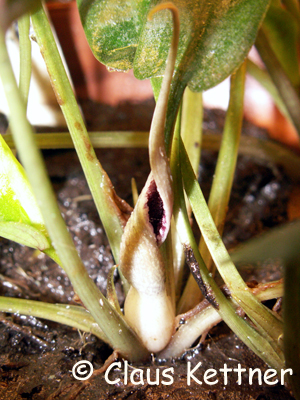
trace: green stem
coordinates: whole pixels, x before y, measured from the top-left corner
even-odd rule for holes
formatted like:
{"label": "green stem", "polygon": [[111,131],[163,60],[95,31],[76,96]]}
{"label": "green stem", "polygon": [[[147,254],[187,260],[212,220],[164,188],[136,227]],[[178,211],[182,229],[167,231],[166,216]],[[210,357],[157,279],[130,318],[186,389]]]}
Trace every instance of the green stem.
{"label": "green stem", "polygon": [[292,123],[291,118],[282,99],[279,94],[277,89],[269,75],[267,71],[263,70],[249,59],[247,61],[247,72],[263,86],[268,92],[271,96],[274,102],[282,114]]}
{"label": "green stem", "polygon": [[239,245],[231,252],[231,257],[234,263],[239,265],[256,264],[258,262],[262,263],[267,260],[280,260],[284,264],[297,257],[299,251],[300,235],[300,219],[275,227],[265,233],[251,239],[246,242]]}
{"label": "green stem", "polygon": [[286,367],[292,368],[294,374],[290,378],[290,382],[294,395],[298,400],[300,396],[299,376],[300,372],[300,274],[300,259],[299,254],[300,232],[300,221],[299,220],[275,228],[237,247],[232,254],[232,258],[237,264],[244,265],[254,264],[258,262],[262,265],[265,260],[279,260],[284,267],[284,301],[283,305],[284,329],[284,350],[286,362]]}
{"label": "green stem", "polygon": [[[234,176],[240,140],[243,115],[243,103],[246,69],[245,62],[234,75],[231,76],[230,100],[226,117],[223,135],[214,177],[209,199],[208,206],[215,224],[221,237],[222,235]],[[197,304],[202,297],[199,288],[192,275],[190,274],[189,278],[179,305],[179,312],[186,312]],[[199,249],[205,264],[209,270],[213,270],[213,265],[212,258],[203,238],[201,237]]]}
{"label": "green stem", "polygon": [[70,83],[66,73],[55,42],[48,19],[42,7],[40,7],[37,11],[32,14],[32,22],[36,37],[46,64],[53,88],[60,106],[65,117],[74,145],[82,166],[99,214],[108,238],[116,263],[119,261],[119,250],[123,229],[122,215],[115,203],[115,198],[111,183],[96,156],[90,140]]}
{"label": "green stem", "polygon": [[274,83],[277,88],[280,95],[288,111],[299,136],[300,136],[300,100],[297,94],[295,89],[290,81],[273,51],[263,30],[260,28],[255,44],[264,63]]}
{"label": "green stem", "polygon": [[[295,182],[300,182],[300,159],[297,154],[284,146],[273,141],[246,136],[241,136],[240,143],[239,154],[252,157],[254,161],[263,165],[275,164],[280,165],[288,176]],[[147,148],[148,144],[148,132],[132,132],[90,132],[90,136],[93,146],[97,148]],[[36,142],[39,148],[43,149],[74,148],[74,145],[68,133],[42,133],[35,135]],[[214,152],[219,150],[222,137],[218,134],[212,134],[208,133],[203,135],[203,148]],[[4,134],[3,138],[11,149],[15,149],[15,145],[11,134]]]}
{"label": "green stem", "polygon": [[52,304],[38,301],[6,297],[0,296],[0,309],[2,312],[15,313],[32,316],[49,320],[70,326],[85,332],[90,332],[102,340],[109,344],[111,344],[108,338],[101,330],[89,312],[82,307],[78,306],[61,304]]}
{"label": "green stem", "polygon": [[24,14],[18,21],[19,38],[20,54],[20,69],[19,86],[20,92],[25,104],[27,105],[31,76],[31,42],[29,37],[30,23],[30,18],[29,14]]}
{"label": "green stem", "polygon": [[[175,293],[176,305],[180,297],[182,289],[184,272],[185,266],[185,258],[184,253],[180,239],[179,233],[178,231],[182,228],[176,225],[178,221],[173,218],[171,221],[172,245],[173,245],[173,261],[174,279]],[[180,136],[181,126],[181,117],[182,113],[179,109],[176,120],[175,128],[174,132],[175,138]],[[178,193],[174,193],[175,200],[174,209],[176,209],[178,208],[178,201],[176,197]],[[174,162],[174,155],[171,153],[171,169],[174,170],[174,165],[172,165]],[[178,192],[177,185],[176,183],[173,188]],[[174,211],[173,209],[173,215]]]}
{"label": "green stem", "polygon": [[[189,350],[192,345],[201,335],[205,335],[211,328],[223,320],[217,310],[206,300],[204,300],[190,311],[177,317],[176,319],[185,322],[179,325],[167,347],[157,355],[158,358],[165,359],[172,357],[180,357],[185,351]],[[260,301],[264,301],[280,297],[283,295],[283,283],[279,281],[277,282],[272,282],[259,290],[256,296]],[[237,309],[236,303],[231,302],[233,306]]]}
{"label": "green stem", "polygon": [[282,334],[282,322],[277,319],[272,313],[255,298],[241,277],[231,259],[225,247],[217,230],[197,180],[190,164],[182,142],[181,143],[180,152],[183,178],[185,190],[191,204],[193,212],[206,244],[222,278],[230,291],[233,298],[242,308],[248,315],[251,320],[255,323],[257,328],[263,335],[267,337],[270,343],[279,354],[282,354],[278,341]]}
{"label": "green stem", "polygon": [[[122,354],[130,359],[138,360],[147,357],[148,353],[137,337],[128,326],[124,319],[114,310],[89,276],[79,256],[59,210],[53,190],[51,186],[41,154],[36,145],[32,128],[27,120],[23,101],[18,89],[10,63],[5,43],[4,34],[0,30],[0,74],[10,111],[10,122],[16,146],[41,211],[47,229],[53,245],[63,266],[69,277],[76,293],[89,311],[115,348],[119,349]],[[122,335],[118,334],[121,329]]]}
{"label": "green stem", "polygon": [[[243,117],[244,89],[245,83],[246,67],[245,62],[234,75],[231,76],[230,100],[226,117],[222,141],[216,167],[215,173],[211,190],[209,197],[208,206],[221,237],[222,235],[230,196],[233,182],[237,159],[240,140]],[[203,240],[201,240],[200,251],[207,267],[210,271],[212,259],[208,254],[208,250]],[[202,251],[207,254],[204,257]]]}
{"label": "green stem", "polygon": [[[300,160],[299,155],[285,147],[273,141],[246,136],[241,136],[239,154],[251,157],[258,163],[264,165],[269,165],[270,163],[281,166],[285,172],[293,181],[300,181]],[[208,150],[215,151],[219,150],[221,139],[220,135],[210,134],[212,135],[204,135],[203,140],[203,147]]]}
{"label": "green stem", "polygon": [[[184,146],[177,134],[173,139],[171,159],[171,165],[174,182],[174,193],[175,197],[174,206],[174,216],[176,221],[176,225],[181,228],[178,230],[182,243],[184,244],[190,265],[198,279],[206,295],[207,299],[217,310],[221,317],[234,332],[239,336],[242,341],[266,362],[274,367],[278,370],[283,367],[282,354],[280,351],[275,351],[268,341],[263,337],[243,319],[238,316],[229,301],[224,295],[219,288],[209,272],[204,263],[193,235],[186,208],[182,185],[182,178],[185,182],[187,176],[182,176],[179,161],[181,152]],[[189,163],[189,169],[192,168]],[[190,175],[190,170],[189,173],[184,175]]]}
{"label": "green stem", "polygon": [[[187,86],[186,88],[183,97],[181,106],[178,113],[175,126],[176,136],[181,135],[185,144],[194,169],[195,174],[198,174],[198,170],[200,161],[202,138],[203,106],[202,101],[202,93],[192,92]],[[173,224],[172,235],[173,235],[174,257],[174,267],[175,287],[176,299],[179,300],[182,290],[183,278],[185,263],[185,259],[183,250],[179,240],[178,231],[180,228]],[[191,208],[187,201],[188,215],[191,216]]]}
{"label": "green stem", "polygon": [[[299,156],[289,149],[273,141],[246,136],[242,136],[240,140],[239,154],[252,157],[255,161],[264,165],[268,165],[272,163],[280,165],[288,175],[291,178],[295,181],[300,181],[300,160]],[[89,132],[90,139],[94,147],[99,148],[147,148],[148,144],[148,132]],[[74,145],[70,137],[69,133],[41,133],[35,135],[36,142],[39,148],[43,149],[74,148]],[[208,131],[203,137],[202,143],[204,149],[212,151],[219,151],[222,136],[218,134],[213,134]],[[6,134],[2,136],[12,150],[15,146],[12,135]]]}
{"label": "green stem", "polygon": [[[299,1],[297,0],[283,0],[283,2],[287,9],[292,15],[296,20],[298,24],[298,28],[299,28],[300,25],[300,10]],[[300,36],[300,32],[299,29],[298,30],[298,36]]]}
{"label": "green stem", "polygon": [[203,115],[202,92],[193,92],[187,87],[186,87],[183,98],[182,106],[181,119],[181,127],[180,127],[182,139],[184,143],[192,165],[194,171],[197,176],[200,162],[200,158],[202,141],[202,131]]}
{"label": "green stem", "polygon": [[[202,138],[203,107],[202,100],[202,93],[192,92],[187,86],[183,96],[182,104],[177,115],[175,127],[176,136],[179,137],[181,135],[184,142],[195,173],[197,176],[200,161]],[[182,291],[184,269],[185,265],[185,260],[184,253],[178,235],[178,230],[181,229],[174,224],[173,232],[174,250],[175,248],[174,267],[175,284],[176,290],[175,289],[177,301],[179,299]],[[191,209],[189,203],[186,202],[187,211],[189,216],[191,216]],[[199,290],[198,285],[197,288]]]}
{"label": "green stem", "polygon": [[[101,132],[89,132],[89,138],[94,148],[147,148],[149,140],[149,132],[142,132],[126,131],[122,132],[114,131],[103,131]],[[74,148],[74,144],[70,135],[69,132],[62,132],[52,133],[38,133],[35,135],[37,144],[40,149],[63,149]],[[5,134],[3,137],[10,148],[13,149],[14,145],[12,134]]]}

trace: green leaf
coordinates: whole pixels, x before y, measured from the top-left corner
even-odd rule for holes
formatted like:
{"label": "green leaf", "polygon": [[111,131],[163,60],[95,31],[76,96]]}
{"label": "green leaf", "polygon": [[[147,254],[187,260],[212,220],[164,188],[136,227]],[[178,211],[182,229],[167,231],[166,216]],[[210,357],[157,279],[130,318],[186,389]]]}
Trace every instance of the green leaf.
{"label": "green leaf", "polygon": [[[165,136],[166,152],[169,157],[171,149],[171,138],[177,112],[185,87],[188,85],[192,91],[204,91],[216,85],[222,81],[239,67],[248,53],[255,40],[259,28],[269,6],[269,0],[173,0],[173,4],[178,8],[180,16],[180,36],[177,57],[167,113]],[[122,70],[127,70],[133,67],[134,73],[138,79],[155,78],[164,74],[172,36],[172,19],[167,10],[157,13],[151,21],[147,21],[147,16],[152,7],[158,4],[158,0],[143,0],[126,2],[101,0],[77,0],[82,22],[88,41],[95,56],[99,61],[111,68]]]}
{"label": "green leaf", "polygon": [[32,24],[37,42],[42,51],[52,85],[58,99],[68,127],[75,148],[81,164],[97,209],[107,236],[116,264],[119,260],[119,249],[124,227],[132,209],[125,201],[119,198],[115,192],[112,184],[96,155],[84,123],[83,118],[60,56],[47,16],[42,7],[31,16]]}
{"label": "green leaf", "polygon": [[23,223],[34,227],[45,233],[46,232],[43,220],[35,199],[33,195],[28,181],[23,168],[19,162],[16,159],[1,135],[0,136],[0,209],[0,221]]}
{"label": "green leaf", "polygon": [[289,12],[282,8],[280,4],[276,5],[272,3],[266,15],[263,25],[264,32],[269,41],[271,47],[293,85],[297,88],[300,84],[300,78],[298,62],[297,45],[297,39],[299,28],[293,15]]}
{"label": "green leaf", "polygon": [[298,220],[294,222],[285,224],[278,227],[274,228],[263,234],[255,238],[251,239],[235,248],[231,255],[233,262],[239,264],[248,264],[260,262],[269,259],[275,260],[278,259],[282,260],[285,264],[289,263],[298,256],[300,243],[300,221]]}
{"label": "green leaf", "polygon": [[24,170],[21,164],[17,160],[0,134],[0,236],[27,246],[43,251],[47,254],[56,262],[61,265],[60,261],[52,245],[42,217]]}
{"label": "green leaf", "polygon": [[52,245],[42,217],[24,170],[20,163],[16,159],[1,134],[0,137],[0,236],[24,245],[43,251],[57,263],[62,265]]}
{"label": "green leaf", "polygon": [[0,222],[0,236],[5,238],[19,243],[23,245],[37,249],[43,251],[50,248],[49,242],[45,235],[43,234],[37,229],[27,224],[14,222]]}
{"label": "green leaf", "polygon": [[258,330],[269,342],[277,353],[282,358],[283,356],[278,339],[282,334],[282,322],[268,309],[258,301],[250,291],[238,272],[229,255],[220,237],[209,210],[198,182],[194,174],[182,142],[180,150],[181,160],[182,175],[184,183],[184,187],[192,208],[196,220],[206,244],[213,258],[213,260],[224,282],[228,287],[232,297],[243,309],[249,317],[255,324]]}
{"label": "green leaf", "polygon": [[[181,225],[178,231],[181,241],[184,246],[187,260],[191,269],[200,285],[207,300],[215,307],[222,318],[244,343],[250,348],[266,362],[274,367],[278,370],[283,367],[282,351],[271,347],[275,344],[273,340],[266,340],[267,337],[262,335],[242,318],[238,316],[229,301],[224,295],[209,272],[201,256],[192,231],[189,218],[187,213],[182,185],[182,180],[186,183],[187,176],[183,176],[182,172],[184,172],[179,160],[180,152],[185,149],[182,141],[180,142],[179,130],[175,131],[176,137],[172,151],[171,165],[174,182],[174,200],[174,216],[177,226]],[[189,174],[193,175],[192,165],[189,165]],[[233,290],[230,290],[230,295],[233,299]],[[188,165],[189,163],[188,157],[184,156]],[[209,229],[212,228],[214,232],[217,230],[211,225]],[[234,280],[232,275],[230,279]],[[236,302],[241,305],[240,301]]]}
{"label": "green leaf", "polygon": [[272,229],[266,233],[254,238],[239,246],[231,254],[233,262],[243,265],[254,264],[267,260],[280,260],[284,266],[284,310],[283,314],[284,322],[284,350],[286,363],[286,367],[293,369],[293,375],[289,378],[293,393],[296,398],[299,398],[300,392],[299,378],[300,366],[299,360],[300,354],[300,270],[299,246],[300,244],[300,221],[298,220]]}
{"label": "green leaf", "polygon": [[96,58],[104,64],[112,68],[120,70],[130,70],[133,66],[133,62],[141,30],[149,10],[150,0],[117,1],[97,0],[77,0],[79,10],[84,30],[91,48]]}
{"label": "green leaf", "polygon": [[0,309],[2,312],[17,313],[36,317],[46,319],[67,325],[82,331],[92,333],[102,340],[111,345],[109,338],[105,335],[92,316],[84,307],[65,304],[52,304],[34,300],[30,300],[0,296]]}
{"label": "green leaf", "polygon": [[[5,44],[4,36],[0,30],[0,75],[3,82],[11,117],[10,124],[17,148],[30,180],[31,185],[37,198],[51,238],[54,243],[62,265],[70,279],[75,291],[101,328],[112,344],[118,350],[122,357],[127,358],[132,361],[145,360],[149,357],[149,353],[138,337],[129,326],[123,317],[114,310],[89,276],[76,250],[70,234],[65,225],[58,206],[40,153],[35,142],[34,133],[26,118],[24,103],[17,87]],[[48,250],[44,251],[49,254]]]}
{"label": "green leaf", "polygon": [[[269,0],[229,0],[225,1],[217,0],[200,2],[195,0],[173,0],[180,13],[181,29],[176,68],[182,79],[194,90],[200,91],[205,90],[219,83],[235,70],[242,62],[255,40],[257,31],[267,9]],[[143,79],[164,74],[172,33],[172,20],[170,14],[166,11],[156,14],[152,21],[147,21],[147,15],[151,8],[157,4],[157,0],[143,0],[126,2],[97,0],[77,0],[80,14],[87,38],[94,54],[99,61],[112,68],[127,70],[133,67],[136,78]]]}

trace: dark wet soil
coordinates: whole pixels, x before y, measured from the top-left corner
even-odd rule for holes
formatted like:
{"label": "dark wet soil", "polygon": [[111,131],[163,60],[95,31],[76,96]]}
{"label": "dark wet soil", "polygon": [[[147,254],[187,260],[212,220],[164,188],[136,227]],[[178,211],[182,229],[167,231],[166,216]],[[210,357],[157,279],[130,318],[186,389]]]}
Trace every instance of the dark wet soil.
{"label": "dark wet soil", "polygon": [[[268,367],[222,324],[212,330],[203,345],[185,354],[182,360],[169,361],[160,365],[154,360],[150,366],[129,366],[129,374],[136,368],[143,368],[144,384],[124,383],[124,368],[114,369],[109,375],[110,380],[121,380],[116,384],[109,385],[102,374],[96,376],[87,385],[74,379],[71,372],[75,363],[80,360],[91,361],[95,369],[100,368],[112,351],[95,337],[62,325],[30,317],[0,313],[0,399],[10,400],[29,399],[36,400],[49,399],[88,399],[92,400],[117,399],[199,399],[207,400],[236,399],[293,399],[282,385],[260,385],[256,378],[251,386],[248,379],[248,368],[259,368],[264,372]],[[54,152],[46,151],[45,156],[48,169],[57,194],[61,209],[89,274],[105,294],[106,276],[113,262],[109,248],[75,153],[71,151]],[[240,156],[225,231],[225,242],[229,248],[262,231],[287,220],[287,205],[291,186],[288,179],[278,166],[264,166],[255,164],[248,158]],[[62,303],[73,303],[74,292],[65,273],[44,255],[6,240],[0,240],[0,295]],[[110,176],[118,194],[132,204],[130,181],[134,176],[140,191],[149,171],[147,149],[130,150],[117,149],[111,150],[98,150],[99,159]],[[215,154],[204,152],[200,169],[200,181],[207,196],[215,162]],[[199,384],[192,380],[191,384],[187,385],[187,370],[189,361],[192,368],[201,363],[194,375],[203,382],[203,373],[212,367],[219,373],[211,381],[218,379],[216,385]],[[106,111],[109,119],[117,121],[117,129],[133,129],[128,119],[128,106],[123,105],[115,115]],[[205,126],[211,130],[219,132],[224,114],[207,112]],[[220,368],[224,368],[224,364],[233,369],[240,365],[247,370],[242,375],[242,385],[237,384],[237,372],[228,373],[229,382],[226,386]],[[98,107],[83,105],[89,127],[107,129],[105,121],[95,123],[93,117]],[[148,129],[150,121],[152,102],[142,114],[143,125],[139,130]],[[168,368],[174,368],[172,384],[164,386],[162,372]],[[260,271],[260,275],[250,268],[244,278],[266,280],[266,273]],[[155,381],[155,368],[159,368],[159,385],[148,383],[146,377],[147,368],[151,373],[151,382]],[[280,268],[269,267],[268,278],[276,279],[281,276]],[[255,135],[263,133],[248,125],[245,130]],[[137,371],[134,376],[135,382],[142,382],[142,371]],[[121,286],[116,278],[117,291],[121,294]]]}

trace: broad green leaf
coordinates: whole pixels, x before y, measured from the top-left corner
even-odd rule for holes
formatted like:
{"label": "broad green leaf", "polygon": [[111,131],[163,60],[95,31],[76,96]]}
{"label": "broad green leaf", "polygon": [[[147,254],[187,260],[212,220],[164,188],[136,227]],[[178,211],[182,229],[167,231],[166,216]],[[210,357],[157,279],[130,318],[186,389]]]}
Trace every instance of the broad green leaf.
{"label": "broad green leaf", "polygon": [[[0,136],[0,235],[6,238],[27,246],[39,249],[40,251],[49,250],[53,253],[53,249],[50,242],[42,217],[26,176],[23,168],[14,156],[1,135]],[[56,258],[55,254],[52,255]]]}
{"label": "broad green leaf", "polygon": [[43,251],[50,248],[49,242],[45,235],[35,228],[27,224],[15,222],[6,222],[0,221],[0,236],[5,238],[19,243],[23,245],[37,249]]}
{"label": "broad green leaf", "polygon": [[149,10],[150,0],[113,1],[107,0],[77,0],[79,10],[84,30],[91,48],[96,58],[104,64],[112,68],[125,71],[133,68],[133,62],[142,26],[145,22],[147,14]]}
{"label": "broad green leaf", "polygon": [[[181,32],[176,66],[177,74],[194,90],[200,91],[205,90],[219,83],[235,70],[242,62],[255,40],[257,31],[267,9],[269,0],[215,0],[211,1],[181,0],[173,0],[180,13]],[[157,4],[159,0],[118,1],[96,0],[77,0],[79,10],[86,35],[95,56],[103,63],[109,67],[124,70],[134,67],[134,72],[137,78],[142,79],[162,75],[164,71],[172,34],[172,20],[169,11],[158,12],[151,21],[147,21],[147,15],[151,8]]]}
{"label": "broad green leaf", "polygon": [[297,49],[297,39],[299,32],[299,28],[293,15],[287,11],[279,4],[272,2],[272,3],[266,15],[263,25],[264,32],[268,39],[271,47],[292,83],[297,88],[300,84],[300,79]]}
{"label": "broad green leaf", "polygon": [[1,135],[0,136],[0,221],[21,222],[34,226],[45,231],[43,220],[35,199],[33,195],[28,181],[23,168],[14,156]]}
{"label": "broad green leaf", "polygon": [[[216,85],[222,81],[239,67],[248,53],[255,40],[259,28],[269,6],[269,0],[173,0],[173,4],[178,8],[180,15],[180,36],[176,62],[167,115],[165,137],[167,155],[170,155],[171,141],[171,134],[184,89],[188,85],[192,91],[204,91]],[[134,73],[138,79],[155,78],[164,74],[172,36],[172,19],[170,13],[166,10],[156,14],[151,21],[147,20],[148,12],[160,2],[156,0],[123,1],[93,0],[77,0],[83,26],[88,40],[92,50],[97,59],[109,67],[121,70],[127,70],[133,67]]]}

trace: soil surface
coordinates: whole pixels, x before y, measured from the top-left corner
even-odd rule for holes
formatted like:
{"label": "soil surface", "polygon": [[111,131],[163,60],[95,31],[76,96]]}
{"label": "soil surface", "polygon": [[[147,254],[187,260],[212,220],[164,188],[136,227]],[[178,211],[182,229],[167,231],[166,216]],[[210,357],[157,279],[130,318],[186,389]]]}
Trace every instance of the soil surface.
{"label": "soil surface", "polygon": [[[249,386],[248,368],[259,368],[264,372],[268,367],[245,346],[224,324],[220,324],[211,331],[204,343],[187,352],[180,360],[170,360],[160,364],[154,359],[150,365],[128,365],[129,375],[136,367],[144,370],[135,372],[134,379],[139,384],[124,383],[124,364],[110,372],[109,380],[120,380],[115,384],[108,384],[102,373],[84,382],[76,381],[72,375],[72,368],[78,360],[87,360],[91,362],[95,370],[101,367],[111,352],[110,348],[95,337],[62,325],[30,317],[0,313],[0,399],[10,400],[29,399],[36,400],[49,399],[88,399],[92,400],[117,399],[200,399],[206,400],[237,399],[275,400],[293,399],[285,386],[260,384],[256,378]],[[62,211],[87,270],[100,289],[105,293],[107,274],[113,263],[111,253],[94,205],[89,196],[89,191],[74,151],[46,152],[44,156]],[[287,205],[291,188],[289,180],[277,165],[266,166],[256,165],[248,157],[239,157],[238,165],[224,234],[226,246],[231,247],[269,228],[287,220]],[[74,303],[74,293],[66,274],[53,262],[42,254],[6,240],[0,240],[0,295],[39,300],[54,303]],[[132,204],[130,184],[131,177],[135,178],[140,191],[149,171],[147,149],[117,149],[111,150],[97,150],[101,162],[111,178],[118,194]],[[204,150],[200,170],[200,181],[206,196],[209,189],[216,159],[216,155]],[[263,269],[249,268],[243,271],[244,279],[256,279],[260,281],[279,278],[281,274],[280,266],[270,265]],[[116,129],[134,129],[128,117],[129,105],[122,105],[118,111],[106,111],[109,120],[117,121]],[[187,380],[187,370],[189,363],[193,369],[201,362],[194,376],[203,382],[203,373],[211,367],[219,372],[211,381],[218,379],[217,385],[199,384],[192,380],[189,386]],[[99,105],[83,105],[89,129],[107,129],[107,120],[96,122],[92,115],[99,112]],[[206,112],[205,125],[207,129],[219,132],[224,119],[223,113]],[[225,365],[234,369],[240,364],[245,370],[241,384],[237,384],[237,373],[228,374],[228,384],[224,383],[223,374],[218,370]],[[164,380],[162,372],[168,368],[173,368],[171,385],[155,384],[157,368],[160,382]],[[148,129],[153,105],[149,103],[142,115],[143,126],[138,126],[139,130]],[[247,124],[244,130],[255,135],[264,133]],[[122,288],[116,277],[116,285],[122,302]],[[151,382],[145,378],[149,370]]]}

